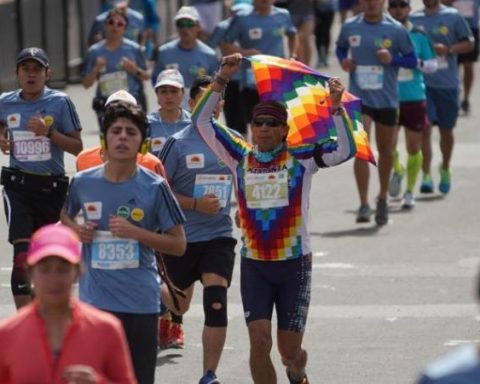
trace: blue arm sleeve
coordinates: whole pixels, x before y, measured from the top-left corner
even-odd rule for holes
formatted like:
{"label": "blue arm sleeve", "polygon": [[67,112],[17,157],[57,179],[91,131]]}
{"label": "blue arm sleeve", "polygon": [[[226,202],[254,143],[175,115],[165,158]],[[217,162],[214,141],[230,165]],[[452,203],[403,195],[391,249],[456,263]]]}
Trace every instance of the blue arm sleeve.
{"label": "blue arm sleeve", "polygon": [[338,47],[337,45],[336,51],[336,55],[339,62],[340,64],[346,57],[347,59],[348,53],[348,48]]}
{"label": "blue arm sleeve", "polygon": [[394,56],[391,62],[391,65],[399,66],[401,67],[413,69],[417,67],[417,58],[414,51],[413,51],[409,53],[401,56]]}

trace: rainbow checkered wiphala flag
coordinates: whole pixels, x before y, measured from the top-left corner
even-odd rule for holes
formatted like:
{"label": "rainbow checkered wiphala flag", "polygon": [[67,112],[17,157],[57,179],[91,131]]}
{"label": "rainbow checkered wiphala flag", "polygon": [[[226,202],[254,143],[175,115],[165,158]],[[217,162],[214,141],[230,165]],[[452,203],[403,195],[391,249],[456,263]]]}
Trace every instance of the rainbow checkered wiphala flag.
{"label": "rainbow checkered wiphala flag", "polygon": [[[245,58],[250,61],[257,84],[258,92],[261,100],[275,100],[283,102],[287,107],[289,116],[288,123],[290,128],[287,140],[290,146],[294,146],[307,143],[323,143],[335,140],[336,136],[335,126],[330,111],[329,92],[327,82],[330,77],[324,75],[298,61],[285,59],[267,55],[255,55]],[[362,124],[361,107],[360,99],[345,91],[341,100],[350,118],[356,146],[356,157],[376,165],[374,156]]]}

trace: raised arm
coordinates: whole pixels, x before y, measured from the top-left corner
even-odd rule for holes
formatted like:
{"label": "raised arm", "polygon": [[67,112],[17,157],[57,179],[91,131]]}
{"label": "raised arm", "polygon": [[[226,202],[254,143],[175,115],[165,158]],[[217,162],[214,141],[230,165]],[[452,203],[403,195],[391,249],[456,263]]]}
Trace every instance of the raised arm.
{"label": "raised arm", "polygon": [[214,111],[220,98],[232,75],[239,69],[242,56],[238,53],[222,58],[221,66],[217,74],[211,87],[205,93],[196,105],[195,109],[192,113],[192,122],[204,140],[216,155],[223,160],[233,172],[236,165],[251,145],[247,142],[238,134],[226,127],[218,123],[213,117]]}
{"label": "raised arm", "polygon": [[317,165],[321,167],[338,165],[354,156],[356,152],[356,148],[353,133],[352,125],[348,115],[342,105],[341,98],[344,91],[344,87],[338,78],[331,78],[328,82],[330,93],[332,113],[337,133],[337,147],[335,151],[331,152],[324,152],[320,146],[316,152],[315,159]]}

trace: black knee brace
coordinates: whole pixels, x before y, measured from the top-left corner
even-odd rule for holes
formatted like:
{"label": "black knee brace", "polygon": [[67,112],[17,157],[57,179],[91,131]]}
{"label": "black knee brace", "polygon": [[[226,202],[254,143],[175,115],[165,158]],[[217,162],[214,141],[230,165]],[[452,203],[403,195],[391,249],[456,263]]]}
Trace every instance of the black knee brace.
{"label": "black knee brace", "polygon": [[[204,288],[203,297],[203,302],[205,317],[205,325],[211,327],[226,327],[228,323],[227,312],[227,288],[223,286],[208,286]],[[215,309],[219,304],[220,308]]]}
{"label": "black knee brace", "polygon": [[13,245],[14,248],[13,265],[11,277],[11,290],[13,295],[31,295],[32,291],[30,281],[28,274],[26,262],[27,254],[29,244],[25,242],[21,242]]}

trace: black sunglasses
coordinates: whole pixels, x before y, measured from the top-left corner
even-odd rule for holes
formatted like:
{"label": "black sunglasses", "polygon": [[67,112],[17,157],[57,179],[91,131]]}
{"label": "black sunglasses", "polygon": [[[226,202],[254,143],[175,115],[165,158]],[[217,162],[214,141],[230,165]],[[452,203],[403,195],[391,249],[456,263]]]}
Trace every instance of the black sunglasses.
{"label": "black sunglasses", "polygon": [[409,7],[409,3],[404,1],[399,1],[401,2],[390,2],[389,4],[389,8],[405,8]]}
{"label": "black sunglasses", "polygon": [[198,24],[194,21],[189,19],[180,19],[175,22],[177,28],[187,28],[187,29],[195,27]]}
{"label": "black sunglasses", "polygon": [[252,123],[253,123],[254,126],[263,126],[264,124],[268,127],[275,127],[280,126],[283,124],[282,121],[279,120],[274,118],[255,118]]}

